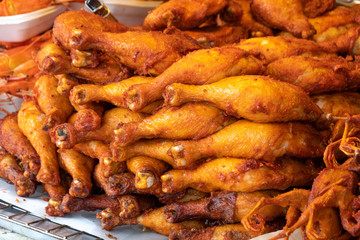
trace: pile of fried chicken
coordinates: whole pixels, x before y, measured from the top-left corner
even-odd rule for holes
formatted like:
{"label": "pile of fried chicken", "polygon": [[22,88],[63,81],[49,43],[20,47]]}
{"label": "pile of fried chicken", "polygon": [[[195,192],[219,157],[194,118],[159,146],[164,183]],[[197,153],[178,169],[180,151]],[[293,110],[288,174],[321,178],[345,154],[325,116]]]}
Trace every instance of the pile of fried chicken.
{"label": "pile of fried chicken", "polygon": [[79,210],[95,211],[103,229],[110,230],[117,226],[140,224],[172,239],[249,239],[268,232],[283,229],[274,239],[288,238],[294,230],[300,228],[304,239],[352,239],[360,236],[360,201],[359,195],[360,151],[360,65],[360,8],[336,6],[333,0],[170,0],[149,12],[142,26],[130,27],[84,11],[68,11],[55,19],[51,41],[41,45],[34,60],[41,71],[30,96],[25,96],[20,110],[3,118],[0,123],[0,176],[14,186],[18,196],[28,196],[34,193],[38,184],[42,184],[50,197],[46,213],[57,217]]}

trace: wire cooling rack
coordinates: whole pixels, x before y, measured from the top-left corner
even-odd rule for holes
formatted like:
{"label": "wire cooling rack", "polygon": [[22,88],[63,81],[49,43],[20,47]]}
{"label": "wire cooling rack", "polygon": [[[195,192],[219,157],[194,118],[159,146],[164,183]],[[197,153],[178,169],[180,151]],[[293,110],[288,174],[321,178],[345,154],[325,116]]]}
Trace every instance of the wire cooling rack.
{"label": "wire cooling rack", "polygon": [[102,239],[95,236],[85,232],[77,230],[66,225],[56,223],[46,218],[39,217],[32,214],[30,212],[11,204],[0,199],[0,225],[8,229],[35,239],[55,239],[84,240],[93,240]]}

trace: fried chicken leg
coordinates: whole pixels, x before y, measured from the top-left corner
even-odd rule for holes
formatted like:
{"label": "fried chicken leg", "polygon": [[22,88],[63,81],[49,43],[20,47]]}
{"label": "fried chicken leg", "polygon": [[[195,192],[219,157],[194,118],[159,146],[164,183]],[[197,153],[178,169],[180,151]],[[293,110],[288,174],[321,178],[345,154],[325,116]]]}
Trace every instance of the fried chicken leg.
{"label": "fried chicken leg", "polygon": [[321,111],[316,104],[312,102],[310,97],[300,88],[293,85],[281,82],[265,76],[247,75],[245,76],[230,77],[211,84],[198,86],[175,83],[166,87],[164,94],[165,103],[174,106],[178,106],[184,103],[192,101],[205,101],[210,102],[230,115],[240,118],[244,118],[258,122],[284,122],[300,120],[305,121],[314,121],[320,117]]}
{"label": "fried chicken leg", "polygon": [[[161,176],[163,192],[168,193],[178,192],[190,187],[203,192],[226,191],[253,192],[253,191],[271,189],[284,190],[293,186],[303,186],[311,183],[318,173],[319,169],[310,161],[306,163],[290,159],[279,159],[274,167],[263,165],[258,160],[254,160],[231,158],[219,158],[203,164],[193,170],[170,170]],[[263,180],[266,175],[266,181]]]}
{"label": "fried chicken leg", "polygon": [[260,159],[267,162],[271,162],[282,156],[291,156],[299,158],[311,158],[322,157],[328,138],[309,125],[296,122],[280,123],[272,123],[264,124],[252,122],[245,120],[240,120],[209,136],[199,140],[177,141],[169,150],[169,154],[173,157],[175,165],[186,167],[203,158],[214,157],[240,157],[252,159]]}
{"label": "fried chicken leg", "polygon": [[146,118],[140,122],[134,122],[123,124],[115,131],[113,146],[126,146],[142,138],[157,138],[180,139],[199,139],[209,135],[229,124],[235,120],[227,115],[222,111],[212,105],[205,103],[189,103],[179,107],[165,107],[161,109],[154,114]]}
{"label": "fried chicken leg", "polygon": [[166,86],[173,83],[196,84],[203,84],[215,82],[221,79],[229,76],[249,74],[260,74],[264,69],[262,63],[254,57],[247,54],[243,51],[235,47],[223,47],[217,48],[199,50],[191,53],[182,58],[153,80],[143,84],[135,85],[129,88],[124,95],[126,99],[128,107],[134,111],[137,111],[151,102],[161,99],[161,95]]}

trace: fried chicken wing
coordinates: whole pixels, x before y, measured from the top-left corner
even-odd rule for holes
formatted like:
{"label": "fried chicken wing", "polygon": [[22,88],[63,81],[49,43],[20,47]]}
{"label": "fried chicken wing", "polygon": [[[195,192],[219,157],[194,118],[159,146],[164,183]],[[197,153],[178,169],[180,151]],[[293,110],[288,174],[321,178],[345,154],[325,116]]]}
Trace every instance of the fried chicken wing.
{"label": "fried chicken wing", "polygon": [[42,183],[46,183],[54,185],[58,185],[60,183],[59,166],[57,157],[56,152],[56,146],[51,141],[50,137],[47,132],[41,129],[45,123],[45,115],[39,111],[32,98],[25,98],[22,104],[18,114],[18,122],[19,126],[23,133],[28,139],[36,151],[40,158],[40,169],[36,177],[37,181]]}
{"label": "fried chicken wing", "polygon": [[33,194],[35,192],[36,188],[37,185],[35,181],[31,179],[24,176],[23,171],[19,165],[15,157],[12,156],[6,153],[2,150],[1,149],[0,156],[0,177],[7,181],[9,183],[13,183],[15,187],[16,194],[20,196],[26,197]]}
{"label": "fried chicken wing", "polygon": [[337,51],[328,47],[321,46],[315,42],[310,40],[293,38],[294,37],[273,36],[269,36],[265,37],[252,38],[240,41],[240,43],[236,46],[263,60],[267,64],[276,60],[287,57],[300,55],[305,54],[312,55],[316,55],[326,53],[333,53]]}
{"label": "fried chicken wing", "polygon": [[341,57],[322,57],[318,58],[314,57],[296,56],[280,59],[273,62],[268,65],[265,74],[279,80],[291,83],[302,88],[310,94],[315,94],[327,92],[358,89],[360,85],[360,75],[359,64],[355,61],[350,61]]}
{"label": "fried chicken wing", "polygon": [[130,76],[130,71],[123,66],[118,62],[109,56],[104,54],[99,56],[99,64],[95,67],[76,67],[72,65],[70,55],[67,55],[65,51],[59,46],[53,43],[49,43],[40,50],[37,55],[36,60],[40,69],[44,72],[50,74],[70,74],[78,78],[86,80],[92,82],[96,83],[101,84],[108,82],[112,82],[119,81]]}
{"label": "fried chicken wing", "polygon": [[52,141],[60,148],[71,148],[77,143],[85,141],[94,140],[99,140],[110,144],[114,130],[117,129],[120,123],[124,123],[143,120],[144,115],[140,113],[135,113],[129,110],[122,108],[114,108],[109,110],[104,114],[101,127],[94,130],[88,131],[77,131],[73,125],[69,123],[60,124],[53,128],[49,131]]}
{"label": "fried chicken wing", "polygon": [[61,45],[70,50],[72,45],[72,40],[71,38],[73,29],[78,28],[88,29],[89,28],[101,32],[123,32],[128,30],[128,28],[122,24],[118,22],[108,20],[98,15],[94,14],[82,10],[80,11],[68,11],[60,15],[55,19],[53,29],[53,38],[56,43],[61,43]]}
{"label": "fried chicken wing", "polygon": [[67,96],[59,94],[57,90],[58,80],[54,77],[50,75],[42,75],[37,81],[33,90],[33,94],[36,98],[38,104],[42,112],[45,113],[44,129],[48,130],[50,128],[62,123],[66,122],[67,118],[73,113],[73,108]]}
{"label": "fried chicken wing", "polygon": [[183,32],[188,35],[197,41],[201,45],[205,48],[214,47],[218,47],[235,43],[238,43],[242,39],[246,39],[248,35],[243,26],[223,26],[219,27],[215,26],[206,27],[193,29]]}
{"label": "fried chicken wing", "polygon": [[284,122],[300,120],[305,121],[314,121],[320,117],[321,111],[316,104],[312,102],[310,97],[300,88],[293,85],[281,82],[269,77],[252,75],[230,77],[211,84],[198,86],[175,83],[167,86],[164,95],[165,103],[174,106],[178,106],[184,103],[194,101],[205,101],[213,103],[217,107],[224,110],[228,114],[240,118],[244,118],[258,122]]}
{"label": "fried chicken wing", "polygon": [[311,37],[315,33],[314,29],[304,14],[304,10],[302,4],[300,0],[286,0],[282,1],[266,0],[253,0],[251,4],[251,9],[253,14],[259,19],[268,25],[274,28],[282,30],[286,30],[298,37],[307,38]]}
{"label": "fried chicken wing", "polygon": [[162,98],[161,95],[167,85],[174,83],[195,84],[203,84],[215,82],[229,76],[251,74],[260,74],[263,72],[264,68],[261,62],[254,57],[247,54],[243,51],[235,47],[230,46],[228,47],[224,47],[200,50],[190,53],[178,61],[170,67],[162,74],[150,81],[146,83],[132,86],[126,91],[124,95],[126,99],[128,107],[134,111],[137,111],[149,103]]}
{"label": "fried chicken wing", "polygon": [[[180,203],[175,203],[169,204],[164,207],[164,211],[167,217],[167,221],[173,223],[187,220],[206,219],[211,219],[222,220],[226,223],[235,223],[240,221],[256,204],[262,197],[271,197],[280,193],[276,191],[259,191],[251,193],[219,192],[212,192],[210,197],[204,198],[197,200]],[[282,215],[284,209],[278,206],[268,206],[268,209],[263,209],[262,216],[267,216],[267,220],[272,220]]]}
{"label": "fried chicken wing", "polygon": [[95,163],[94,159],[86,156],[72,149],[60,149],[56,152],[58,152],[59,166],[71,175],[73,179],[69,189],[69,194],[75,197],[85,197],[89,195],[92,188],[92,178],[91,180],[92,173]]}
{"label": "fried chicken wing", "polygon": [[18,122],[17,112],[6,116],[0,120],[0,146],[6,150],[9,154],[19,159],[20,159],[20,164],[24,170],[24,176],[28,178],[34,179],[36,176],[40,168],[40,158],[31,144],[19,127]]}
{"label": "fried chicken wing", "polygon": [[160,176],[170,167],[164,162],[156,159],[143,156],[139,156],[130,159],[126,161],[127,167],[129,171],[135,174],[135,187],[140,190],[145,189],[151,190],[152,189],[156,191],[157,189],[161,189],[161,185]]}
{"label": "fried chicken wing", "polygon": [[186,221],[178,223],[167,223],[163,207],[161,207],[143,214],[138,217],[128,219],[124,219],[119,216],[119,209],[111,209],[109,208],[102,211],[101,213],[97,214],[97,218],[99,218],[102,228],[106,230],[110,230],[116,226],[141,224],[143,226],[149,228],[154,231],[164,235],[170,235],[171,230],[182,229],[199,229],[204,227],[204,223],[197,221]]}
{"label": "fried chicken wing", "polygon": [[170,30],[165,33],[156,31],[147,32],[143,31],[131,31],[120,33],[99,32],[91,29],[86,29],[76,28],[72,30],[71,47],[79,50],[96,49],[106,52],[119,58],[120,62],[137,73],[143,75],[149,74],[154,75],[159,75],[180,58],[190,52],[199,49],[200,45],[193,39],[177,30]]}
{"label": "fried chicken wing", "polygon": [[103,165],[103,171],[104,177],[108,177],[115,174],[125,172],[126,168],[126,164],[125,162],[113,161],[111,150],[108,145],[101,141],[85,141],[87,142],[83,142],[76,144],[73,148],[73,149],[82,153],[92,158],[97,159],[98,159],[100,164]]}
{"label": "fried chicken wing", "polygon": [[[253,191],[271,189],[284,190],[290,187],[299,186],[303,186],[311,183],[318,173],[319,169],[314,165],[312,161],[305,162],[289,159],[279,159],[275,166],[268,166],[261,164],[259,160],[228,158],[220,158],[202,164],[197,168],[193,170],[170,170],[161,176],[163,192],[168,193],[178,192],[190,187],[203,192],[226,191],[253,192]],[[263,180],[266,175],[266,181]]]}
{"label": "fried chicken wing", "polygon": [[228,5],[228,0],[175,0],[163,3],[159,6],[148,13],[143,23],[143,28],[151,30],[161,30],[173,26],[179,29],[185,30],[186,29],[191,29],[199,26],[207,20],[211,16],[216,14],[223,9]]}
{"label": "fried chicken wing", "polygon": [[271,162],[282,156],[291,156],[299,158],[312,158],[321,157],[325,149],[328,137],[327,135],[319,132],[309,125],[296,122],[280,123],[271,123],[265,124],[252,122],[245,120],[240,120],[209,136],[199,140],[177,141],[169,150],[169,154],[173,157],[175,165],[186,167],[203,158],[214,157],[240,157],[252,159],[261,159],[262,161]]}
{"label": "fried chicken wing", "polygon": [[209,135],[229,124],[236,120],[228,116],[222,111],[212,105],[205,103],[189,103],[179,107],[165,107],[161,109],[154,114],[146,118],[140,122],[132,122],[121,125],[118,129],[114,131],[114,140],[112,145],[117,146],[126,146],[142,138],[155,138],[180,139],[199,139]]}

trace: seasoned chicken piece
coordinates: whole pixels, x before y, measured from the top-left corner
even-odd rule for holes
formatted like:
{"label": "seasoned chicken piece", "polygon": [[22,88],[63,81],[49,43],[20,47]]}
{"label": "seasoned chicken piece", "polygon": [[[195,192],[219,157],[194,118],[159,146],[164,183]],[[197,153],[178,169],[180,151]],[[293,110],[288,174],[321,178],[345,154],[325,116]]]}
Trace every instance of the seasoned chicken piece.
{"label": "seasoned chicken piece", "polygon": [[119,209],[114,209],[108,208],[97,214],[97,218],[99,218],[102,228],[106,230],[110,230],[117,226],[126,225],[131,225],[140,224],[145,227],[149,228],[155,232],[165,235],[170,235],[171,230],[182,229],[199,229],[204,227],[204,223],[199,221],[186,221],[178,223],[168,223],[166,220],[166,216],[164,212],[164,208],[162,207],[151,211],[146,212],[138,217],[127,219],[121,218],[119,215]]}
{"label": "seasoned chicken piece", "polygon": [[135,113],[127,109],[121,108],[114,108],[109,110],[104,114],[101,127],[94,130],[88,131],[79,131],[75,129],[74,125],[67,123],[62,124],[58,125],[54,128],[49,131],[52,141],[60,148],[72,148],[76,144],[85,141],[94,140],[98,140],[103,141],[106,143],[110,143],[112,139],[113,131],[122,123],[132,122],[139,121],[143,120],[145,116],[140,113]]}
{"label": "seasoned chicken piece", "polygon": [[42,183],[46,183],[54,185],[58,185],[60,183],[59,166],[57,157],[56,152],[56,146],[51,141],[50,137],[47,132],[42,129],[45,123],[45,115],[41,112],[39,110],[34,102],[33,98],[26,97],[23,102],[19,111],[18,116],[18,123],[20,128],[25,136],[27,137],[39,156],[40,158],[40,169],[36,177],[37,181]]}
{"label": "seasoned chicken piece", "polygon": [[305,91],[298,87],[291,84],[285,83],[266,76],[246,75],[226,78],[214,83],[200,86],[191,85],[176,83],[167,86],[164,94],[165,104],[176,106],[193,101],[204,101],[212,103],[217,107],[224,110],[226,114],[234,116],[238,118],[244,118],[258,122],[271,122],[306,121],[315,121],[321,116],[321,110],[312,101]]}
{"label": "seasoned chicken piece", "polygon": [[126,162],[128,170],[135,174],[135,187],[140,190],[145,189],[151,189],[155,190],[161,188],[160,176],[170,167],[164,162],[156,159],[143,156],[139,156],[127,160]]}
{"label": "seasoned chicken piece", "polygon": [[74,109],[71,104],[68,97],[64,95],[59,94],[57,90],[58,84],[58,80],[54,77],[50,75],[42,75],[37,81],[33,90],[33,95],[34,95],[41,110],[46,115],[45,117],[44,124],[43,128],[46,130],[59,124],[66,122],[69,116],[73,113]]}
{"label": "seasoned chicken piece", "polygon": [[281,0],[283,1],[275,0],[253,0],[251,4],[251,9],[253,14],[259,19],[269,26],[277,29],[289,31],[293,34],[298,37],[307,38],[311,37],[315,32],[314,28],[312,26],[309,22],[307,17],[304,14],[304,10],[302,5],[301,0]]}
{"label": "seasoned chicken piece", "polygon": [[137,73],[143,75],[149,74],[152,75],[159,75],[175,62],[183,56],[192,51],[199,49],[200,45],[193,39],[178,30],[170,30],[165,33],[156,31],[147,32],[143,31],[131,31],[120,33],[99,32],[92,29],[86,29],[76,28],[72,30],[71,43],[71,47],[79,50],[96,49],[117,57],[121,63],[133,70]]}
{"label": "seasoned chicken piece", "polygon": [[229,2],[229,6],[237,6],[241,7],[242,11],[242,16],[239,25],[247,29],[252,37],[261,37],[266,36],[273,35],[273,31],[270,28],[255,20],[250,7],[251,1],[252,0],[230,0]]}
{"label": "seasoned chicken piece", "polygon": [[102,165],[104,177],[108,177],[115,174],[125,172],[126,170],[126,164],[125,162],[113,161],[111,150],[108,145],[101,141],[85,141],[87,142],[83,142],[76,144],[73,148],[73,149],[82,153],[92,158],[97,159],[98,159],[100,164]]}
{"label": "seasoned chicken piece", "polygon": [[205,138],[199,140],[177,141],[169,150],[169,154],[173,157],[175,165],[185,167],[193,164],[203,158],[216,157],[239,157],[253,159],[260,159],[267,162],[273,162],[278,158],[284,156],[291,156],[299,158],[315,158],[322,157],[325,149],[328,138],[327,133],[323,133],[319,132],[309,125],[297,122],[277,123],[257,123],[245,120],[240,120],[227,126],[221,130]]}
{"label": "seasoned chicken piece", "polygon": [[174,26],[175,27],[183,30],[187,29],[191,29],[199,26],[207,20],[211,16],[216,14],[223,9],[228,5],[228,0],[173,0],[161,4],[161,5],[149,12],[144,21],[143,26],[145,29],[154,30],[162,30],[168,27]]}
{"label": "seasoned chicken piece", "polygon": [[265,65],[278,59],[305,54],[310,55],[317,55],[327,53],[335,53],[336,50],[329,48],[323,47],[313,41],[304,39],[298,39],[293,37],[274,36],[264,37],[252,38],[244,40],[241,40],[237,47],[246,51],[252,55],[256,56],[264,61]]}
{"label": "seasoned chicken piece", "polygon": [[248,35],[243,26],[220,26],[222,27],[214,26],[207,27],[192,29],[183,32],[185,33],[197,41],[201,45],[205,48],[214,47],[218,47],[235,43],[238,43],[242,39],[246,39]]}
{"label": "seasoned chicken piece", "polygon": [[148,82],[152,80],[152,77],[139,76],[135,76],[119,82],[106,84],[107,85],[84,84],[78,85],[72,88],[70,92],[70,101],[75,105],[83,105],[92,102],[99,102],[97,101],[109,102],[114,105],[119,107],[126,108],[127,106],[125,99],[123,97],[123,93],[130,87],[136,84],[140,84]]}
{"label": "seasoned chicken piece", "polygon": [[333,116],[341,117],[345,117],[347,113],[348,115],[356,115],[360,114],[360,94],[356,92],[341,92],[337,93],[324,94],[312,96],[312,100],[320,107],[323,113],[320,119],[316,122],[316,126],[323,129],[328,128],[331,123],[335,123],[335,120],[329,119],[326,117],[330,114]]}
{"label": "seasoned chicken piece", "polygon": [[72,149],[60,149],[56,152],[58,152],[59,166],[71,175],[73,179],[69,189],[69,194],[75,197],[85,197],[89,195],[92,188],[92,180],[91,178],[93,169],[95,164],[95,160],[76,151]]}
{"label": "seasoned chicken piece", "polygon": [[27,138],[22,132],[18,124],[17,112],[6,116],[0,120],[0,146],[6,150],[9,154],[19,159],[20,159],[20,164],[24,171],[24,176],[28,178],[34,179],[36,176],[40,168],[40,159],[38,155]]}
{"label": "seasoned chicken piece", "polygon": [[99,56],[99,64],[95,67],[76,67],[72,65],[70,55],[67,55],[65,51],[59,46],[53,43],[50,43],[41,48],[36,57],[36,61],[40,69],[44,72],[50,74],[71,74],[72,76],[92,82],[100,84],[111,82],[119,81],[126,78],[130,76],[130,71],[124,66],[123,66],[118,62],[116,60],[105,54]]}
{"label": "seasoned chicken piece", "polygon": [[26,197],[33,194],[35,192],[36,188],[37,185],[35,181],[29,178],[25,177],[22,169],[19,165],[15,157],[12,156],[8,154],[4,151],[0,149],[0,177],[2,178],[9,183],[13,183],[15,188],[16,194],[23,197]]}
{"label": "seasoned chicken piece", "polygon": [[[280,193],[276,191],[259,191],[250,193],[220,192],[212,192],[210,197],[179,203],[175,203],[169,204],[164,207],[164,211],[167,217],[167,221],[173,223],[187,220],[206,219],[210,219],[221,220],[226,223],[233,223],[240,222],[243,217],[254,207],[261,198],[270,198]],[[269,206],[265,210],[265,207],[260,214],[268,221],[274,220],[278,217],[283,215],[284,209],[279,206]]]}
{"label": "seasoned chicken piece", "polygon": [[78,131],[89,131],[97,129],[101,127],[102,115],[102,111],[101,114],[97,113],[95,110],[91,109],[80,109],[80,110],[71,115],[69,119],[68,118],[68,123],[73,124],[75,129]]}
{"label": "seasoned chicken piece", "polygon": [[74,86],[79,85],[79,80],[76,78],[68,74],[59,74],[54,76],[58,79],[58,85],[57,90],[59,94],[69,96],[71,90]]}
{"label": "seasoned chicken piece", "polygon": [[61,43],[61,45],[70,50],[72,45],[72,40],[71,38],[73,29],[78,28],[86,29],[90,28],[96,31],[101,32],[122,32],[127,31],[128,28],[122,24],[118,22],[108,20],[98,15],[94,14],[82,10],[80,11],[68,11],[60,15],[55,19],[53,29],[53,38],[56,43]]}
{"label": "seasoned chicken piece", "polygon": [[[335,6],[336,1],[332,0],[301,0],[303,7],[303,9],[304,15],[308,17],[309,18],[314,18],[321,15],[326,12],[333,9]],[[311,21],[311,19],[309,19],[309,22],[313,25]]]}
{"label": "seasoned chicken piece", "polygon": [[268,65],[265,74],[279,80],[291,83],[302,88],[310,94],[315,94],[327,92],[350,90],[354,90],[360,88],[360,65],[357,61],[353,61],[340,57],[315,57],[293,56],[286,58],[280,59],[273,62]]}
{"label": "seasoned chicken piece", "polygon": [[181,191],[187,188],[192,188],[204,192],[225,191],[248,192],[271,189],[284,190],[290,187],[309,185],[319,172],[319,168],[315,166],[312,160],[302,162],[298,160],[286,159],[278,159],[274,166],[269,166],[262,164],[259,160],[230,158],[220,158],[205,163],[193,170],[170,170],[161,176],[163,193],[173,193]]}
{"label": "seasoned chicken piece", "polygon": [[147,83],[135,85],[129,88],[124,94],[128,107],[134,111],[138,111],[149,103],[154,101],[160,99],[163,92],[166,86],[173,83],[196,84],[203,84],[215,82],[229,76],[252,74],[261,74],[264,70],[263,64],[256,58],[235,47],[230,46],[228,47],[224,47],[200,50],[190,53],[178,61],[170,67],[162,74]]}
{"label": "seasoned chicken piece", "polygon": [[118,129],[114,131],[114,140],[112,143],[113,146],[126,146],[142,138],[156,138],[179,139],[199,139],[207,136],[221,129],[225,126],[235,121],[236,120],[228,116],[222,111],[212,105],[205,103],[189,103],[179,107],[165,107],[161,109],[154,114],[146,118],[140,122],[132,122],[121,125]]}

